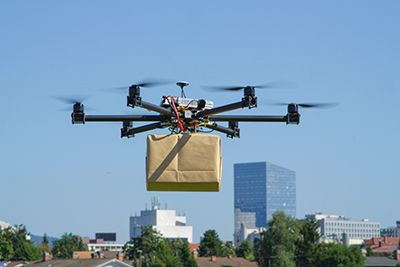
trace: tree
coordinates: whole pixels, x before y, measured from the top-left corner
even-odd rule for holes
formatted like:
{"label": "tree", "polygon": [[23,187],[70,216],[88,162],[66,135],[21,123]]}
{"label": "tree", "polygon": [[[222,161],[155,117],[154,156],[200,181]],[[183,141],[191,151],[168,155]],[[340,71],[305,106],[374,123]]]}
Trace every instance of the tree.
{"label": "tree", "polygon": [[126,255],[130,260],[134,260],[134,264],[138,266],[139,258],[141,255],[143,258],[141,263],[143,267],[146,266],[150,266],[154,264],[154,257],[156,256],[156,252],[158,243],[162,240],[161,234],[152,228],[152,226],[146,227],[148,226],[141,226],[141,237],[132,237],[132,239],[125,244],[124,249]]}
{"label": "tree", "polygon": [[315,266],[320,267],[334,267],[338,266],[343,267],[360,267],[364,266],[364,261],[365,259],[362,254],[360,250],[357,246],[353,246],[347,247],[343,245],[330,243],[331,244],[323,244],[321,249],[317,255]]}
{"label": "tree", "polygon": [[290,267],[295,266],[295,259],[296,243],[298,243],[301,238],[299,231],[300,226],[300,222],[290,216],[286,216],[283,211],[278,211],[273,214],[273,218],[267,224],[267,230],[261,233],[261,238],[255,240],[256,258],[260,266],[269,266],[279,267],[283,266]]}
{"label": "tree", "polygon": [[45,233],[43,239],[42,243],[38,244],[37,248],[40,252],[42,254],[46,252],[49,253],[51,253],[51,247],[49,246],[49,242],[46,234]]}
{"label": "tree", "polygon": [[233,256],[231,257],[236,257],[235,249],[234,249],[233,245],[229,242],[227,242],[223,247],[222,252],[222,256],[224,257]]}
{"label": "tree", "polygon": [[[41,256],[40,252],[31,241],[27,237],[30,235],[27,231],[25,226],[21,224],[21,225],[17,226],[17,225],[13,228],[9,227],[1,231],[2,243],[6,247],[1,246],[0,249],[1,253],[8,257],[11,260],[18,260],[31,261],[40,260]],[[9,246],[10,242],[12,245],[12,251]]]}
{"label": "tree", "polygon": [[308,222],[303,222],[300,229],[301,239],[297,244],[296,253],[296,258],[297,266],[306,267],[310,266],[315,266],[315,259],[318,252],[320,248],[319,240],[321,236],[318,230],[318,224],[313,215]]}
{"label": "tree", "polygon": [[84,246],[82,241],[80,237],[71,233],[67,234],[66,232],[61,238],[61,240],[54,240],[53,244],[52,253],[55,258],[66,259],[68,259],[72,257],[74,251],[85,251],[87,250]]}
{"label": "tree", "polygon": [[249,260],[254,259],[253,248],[253,247],[250,241],[246,239],[247,240],[243,240],[241,244],[235,250],[237,257],[242,257]]}
{"label": "tree", "polygon": [[208,256],[222,256],[222,242],[219,238],[217,232],[214,230],[207,230],[204,234],[204,236],[200,242],[200,255],[201,257]]}
{"label": "tree", "polygon": [[161,240],[157,245],[156,250],[155,265],[158,267],[183,267],[183,266],[179,258],[176,254],[172,249],[170,245],[165,240]]}
{"label": "tree", "polygon": [[0,235],[0,260],[2,261],[6,261],[10,260],[13,254],[13,246],[11,242],[12,241],[7,240],[3,235]]}
{"label": "tree", "polygon": [[179,239],[178,240],[174,240],[172,243],[172,247],[177,256],[184,267],[198,267],[197,263],[190,251],[189,244],[187,240],[183,241]]}

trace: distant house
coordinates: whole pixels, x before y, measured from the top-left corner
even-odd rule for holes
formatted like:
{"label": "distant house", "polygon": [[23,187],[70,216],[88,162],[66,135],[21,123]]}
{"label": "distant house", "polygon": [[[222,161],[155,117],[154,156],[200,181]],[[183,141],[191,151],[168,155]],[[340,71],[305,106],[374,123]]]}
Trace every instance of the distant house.
{"label": "distant house", "polygon": [[196,261],[199,267],[225,267],[229,266],[248,267],[258,267],[258,265],[256,261],[250,261],[243,258],[237,257],[219,257],[213,256],[211,257],[200,257],[196,259]]}
{"label": "distant house", "polygon": [[393,253],[398,248],[399,238],[395,237],[374,237],[376,238],[371,238],[371,239],[364,242],[363,245],[364,247],[368,246],[371,247],[372,251],[375,253],[385,253],[385,254],[389,253]]}
{"label": "distant house", "polygon": [[41,261],[33,262],[27,266],[40,267],[56,266],[59,267],[76,267],[80,266],[85,267],[132,267],[132,261],[123,261],[123,254],[120,252],[102,251],[104,252],[74,251],[72,259],[59,259],[53,260],[51,256],[47,253],[44,253]]}

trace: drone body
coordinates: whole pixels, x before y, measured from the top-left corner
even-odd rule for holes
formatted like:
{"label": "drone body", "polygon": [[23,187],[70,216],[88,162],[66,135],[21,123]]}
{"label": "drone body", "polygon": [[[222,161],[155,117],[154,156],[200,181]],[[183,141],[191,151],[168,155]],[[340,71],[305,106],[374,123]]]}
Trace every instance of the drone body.
{"label": "drone body", "polygon": [[[163,96],[160,105],[156,105],[142,100],[139,88],[150,85],[145,83],[131,86],[127,98],[127,106],[132,108],[139,107],[158,113],[158,115],[86,115],[84,112],[84,107],[82,103],[78,102],[73,105],[73,112],[71,115],[73,124],[83,124],[87,122],[102,122],[119,121],[123,123],[121,130],[121,137],[133,137],[138,133],[144,132],[160,128],[168,128],[173,133],[196,133],[209,129],[224,133],[231,138],[240,136],[239,122],[284,122],[287,124],[299,124],[300,120],[300,115],[298,112],[298,106],[307,106],[293,103],[288,104],[288,114],[280,116],[256,115],[215,115],[225,112],[237,109],[246,108],[257,108],[257,98],[255,95],[255,88],[263,88],[263,86],[252,86],[223,88],[227,90],[239,90],[243,89],[244,93],[241,101],[217,107],[214,106],[212,101],[203,99],[194,99],[186,98],[184,87],[190,84],[187,82],[178,82],[177,84],[181,89],[181,97],[171,96]],[[133,127],[132,121],[150,122],[154,123]],[[228,122],[228,127],[222,126],[218,122]],[[309,103],[307,107],[312,107]]]}

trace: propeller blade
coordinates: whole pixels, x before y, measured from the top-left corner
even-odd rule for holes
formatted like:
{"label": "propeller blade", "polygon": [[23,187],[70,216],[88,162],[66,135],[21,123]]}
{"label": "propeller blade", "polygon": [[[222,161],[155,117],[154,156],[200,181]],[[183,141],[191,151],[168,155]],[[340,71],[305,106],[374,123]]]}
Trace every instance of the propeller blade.
{"label": "propeller blade", "polygon": [[339,105],[339,103],[301,103],[296,105],[306,108],[332,108]]}
{"label": "propeller blade", "polygon": [[153,87],[160,86],[168,84],[172,84],[173,82],[172,80],[166,79],[153,78],[131,85],[122,86],[118,87],[114,87],[103,89],[104,90],[128,90],[131,86],[146,87],[148,88]]}
{"label": "propeller blade", "polygon": [[[257,85],[251,86],[251,87],[259,89],[265,89],[276,88],[285,89],[294,88],[298,86],[293,82],[288,81],[284,80],[280,80],[278,81],[272,82],[264,84]],[[201,88],[206,90],[209,91],[217,91],[215,90],[224,91],[222,90],[235,91],[240,90],[245,88],[248,86],[202,86]]]}
{"label": "propeller blade", "polygon": [[[337,102],[333,102],[331,103],[294,103],[295,104],[300,107],[307,108],[332,108],[337,106],[340,104]],[[284,106],[286,106],[293,103],[290,103],[286,103],[274,101],[269,101],[272,102],[271,105]]]}
{"label": "propeller blade", "polygon": [[51,96],[51,98],[58,100],[67,104],[70,104],[81,103],[89,98],[88,96],[84,96],[80,95],[81,96]]}

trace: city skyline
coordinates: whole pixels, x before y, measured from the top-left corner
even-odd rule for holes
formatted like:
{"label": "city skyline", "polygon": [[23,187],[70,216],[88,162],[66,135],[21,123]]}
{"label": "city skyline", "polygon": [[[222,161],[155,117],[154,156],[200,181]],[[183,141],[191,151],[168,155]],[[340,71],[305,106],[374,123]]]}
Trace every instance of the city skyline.
{"label": "city skyline", "polygon": [[[296,172],[297,217],[319,211],[329,214],[346,214],[355,220],[368,219],[381,222],[382,227],[393,226],[400,217],[391,209],[384,208],[389,203],[396,203],[400,183],[397,164],[400,157],[399,124],[394,120],[400,94],[400,36],[396,33],[400,23],[400,1],[354,1],[345,3],[332,1],[283,2],[263,1],[249,3],[245,1],[173,1],[152,3],[145,1],[80,1],[0,1],[0,20],[2,41],[0,45],[1,131],[0,167],[2,200],[0,218],[12,224],[25,224],[30,233],[59,237],[66,232],[84,236],[94,236],[96,232],[117,232],[117,242],[126,242],[129,237],[129,215],[140,210],[156,195],[171,209],[181,212],[186,211],[187,223],[193,227],[194,243],[209,229],[215,229],[223,240],[232,240],[234,211],[233,194],[233,167],[234,163],[268,161]],[[235,86],[260,85],[282,81],[297,85],[292,88],[256,88],[257,108],[235,110],[223,115],[286,115],[287,107],[275,103],[341,103],[336,107],[328,109],[299,108],[300,124],[239,122],[240,138],[230,139],[223,134],[212,132],[221,136],[222,170],[221,189],[219,193],[146,192],[146,133],[138,134],[133,138],[120,138],[122,123],[89,123],[82,125],[71,125],[72,105],[56,100],[61,97],[83,101],[87,115],[106,115],[147,114],[146,110],[126,108],[127,90],[110,89],[144,82],[152,77],[173,80],[170,84],[140,89],[143,101],[159,104],[163,96],[180,96],[181,90],[175,83],[182,80],[190,83],[184,90],[188,98],[211,100],[216,107],[242,100],[243,91],[213,92],[202,89],[208,86]],[[168,129],[156,129],[150,134],[168,134]],[[133,127],[141,126],[141,122],[134,122]]]}

